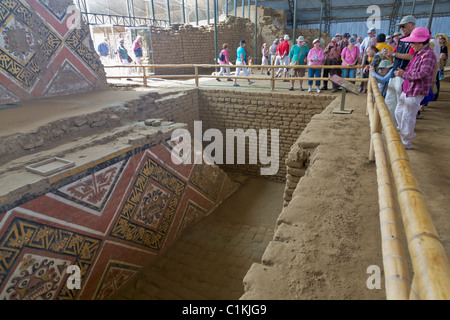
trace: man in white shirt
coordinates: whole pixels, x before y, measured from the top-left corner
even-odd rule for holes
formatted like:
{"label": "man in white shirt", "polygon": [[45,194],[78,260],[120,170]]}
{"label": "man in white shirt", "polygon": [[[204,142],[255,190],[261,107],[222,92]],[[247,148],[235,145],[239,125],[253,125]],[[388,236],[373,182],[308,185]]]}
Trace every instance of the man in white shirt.
{"label": "man in white shirt", "polygon": [[368,35],[362,42],[360,48],[362,53],[364,53],[371,44],[370,43],[371,38],[375,37],[376,33],[376,29],[375,28],[371,28],[367,33]]}

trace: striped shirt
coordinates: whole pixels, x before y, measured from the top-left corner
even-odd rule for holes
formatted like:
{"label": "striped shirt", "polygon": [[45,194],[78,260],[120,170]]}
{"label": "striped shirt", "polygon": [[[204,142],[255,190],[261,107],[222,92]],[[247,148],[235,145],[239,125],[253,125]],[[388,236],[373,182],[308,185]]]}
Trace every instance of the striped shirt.
{"label": "striped shirt", "polygon": [[402,78],[405,80],[403,84],[403,90],[407,97],[411,97],[421,95],[427,96],[429,92],[436,64],[436,57],[433,51],[428,44],[424,49],[414,54],[413,58],[410,62],[405,72],[403,73]]}

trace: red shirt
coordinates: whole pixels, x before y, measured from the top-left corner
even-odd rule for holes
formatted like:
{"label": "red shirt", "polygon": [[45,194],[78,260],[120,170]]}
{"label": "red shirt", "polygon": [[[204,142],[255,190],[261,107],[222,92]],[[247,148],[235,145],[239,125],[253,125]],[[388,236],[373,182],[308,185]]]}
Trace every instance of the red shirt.
{"label": "red shirt", "polygon": [[286,41],[284,41],[278,45],[276,50],[280,56],[287,56],[289,53],[289,43]]}

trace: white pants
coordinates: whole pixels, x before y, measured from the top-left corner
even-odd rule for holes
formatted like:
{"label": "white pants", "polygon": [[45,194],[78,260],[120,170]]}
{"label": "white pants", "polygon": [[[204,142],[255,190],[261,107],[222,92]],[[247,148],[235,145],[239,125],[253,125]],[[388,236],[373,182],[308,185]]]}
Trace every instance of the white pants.
{"label": "white pants", "polygon": [[[280,56],[277,56],[277,58],[279,62],[280,65],[285,65],[285,66],[289,65],[289,56],[285,56],[282,60]],[[283,68],[285,69],[279,69],[278,68],[277,73],[280,73],[282,71],[287,72],[287,68]]]}
{"label": "white pants", "polygon": [[406,94],[402,92],[399,99],[395,112],[395,116],[398,124],[398,128],[400,133],[401,139],[404,145],[410,145],[415,136],[414,129],[416,121],[416,117],[418,112],[420,108],[420,104],[424,97],[424,95],[422,95],[411,97],[406,97]]}
{"label": "white pants", "polygon": [[[248,77],[249,75],[248,69],[246,68],[235,68],[237,69],[236,72],[236,76],[240,76],[239,75],[242,69],[242,72],[243,70],[245,76]],[[241,61],[236,61],[236,65],[244,65],[246,64]]]}
{"label": "white pants", "polygon": [[405,81],[400,77],[395,77],[390,79],[387,89],[385,98],[385,102],[387,106],[392,118],[394,121],[396,126],[398,126],[398,123],[396,121],[395,111],[398,103],[399,98],[402,92],[403,81]]}
{"label": "white pants", "polygon": [[225,71],[226,71],[228,76],[230,76],[230,68],[228,67],[221,67],[221,72],[220,70],[219,76],[222,76],[224,72]]}
{"label": "white pants", "polygon": [[[121,68],[121,73],[127,75],[127,76],[131,75],[131,68]],[[122,61],[122,65],[127,66],[131,65],[130,64],[128,60],[124,59]]]}

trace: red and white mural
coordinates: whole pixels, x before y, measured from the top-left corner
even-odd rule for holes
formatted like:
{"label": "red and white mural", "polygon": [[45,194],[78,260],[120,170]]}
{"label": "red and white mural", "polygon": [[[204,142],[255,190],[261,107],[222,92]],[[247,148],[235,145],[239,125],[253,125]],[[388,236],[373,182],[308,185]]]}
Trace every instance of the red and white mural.
{"label": "red and white mural", "polygon": [[64,95],[102,89],[107,87],[104,69],[97,54],[94,50],[88,26],[70,10],[74,8],[72,0],[1,0],[0,5],[0,104],[14,103],[24,100],[43,97]]}
{"label": "red and white mural", "polygon": [[[51,189],[44,190],[42,194],[23,195],[22,202],[10,207],[0,205],[0,299],[107,299],[138,272],[143,267],[155,259],[173,243],[185,228],[207,215],[238,188],[219,167],[203,164],[175,165],[170,161],[171,151],[169,146],[158,144],[120,152],[88,168],[72,169],[70,177],[64,172],[51,177],[53,183]],[[80,269],[80,289],[68,286],[68,267],[75,265]]]}

